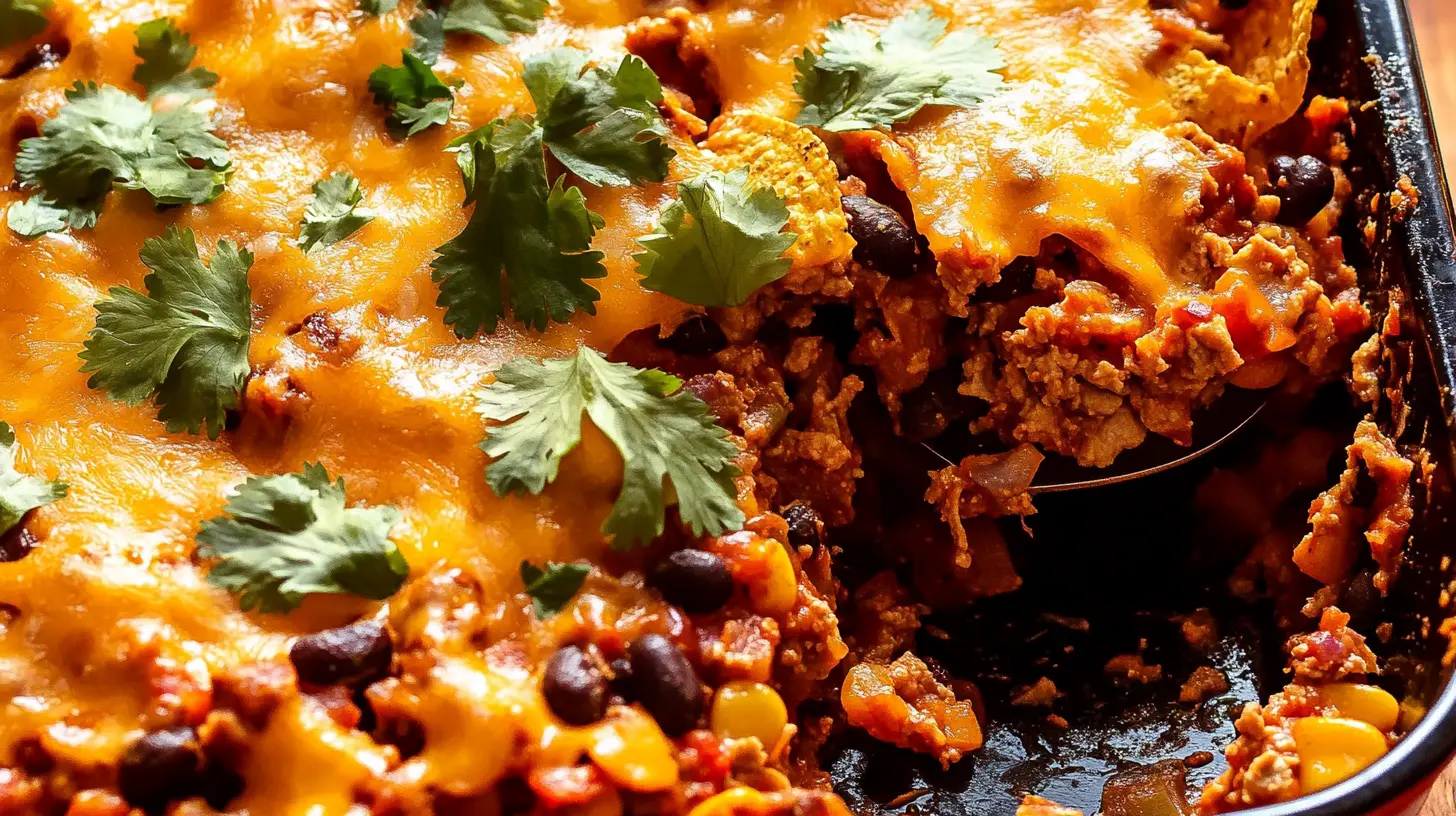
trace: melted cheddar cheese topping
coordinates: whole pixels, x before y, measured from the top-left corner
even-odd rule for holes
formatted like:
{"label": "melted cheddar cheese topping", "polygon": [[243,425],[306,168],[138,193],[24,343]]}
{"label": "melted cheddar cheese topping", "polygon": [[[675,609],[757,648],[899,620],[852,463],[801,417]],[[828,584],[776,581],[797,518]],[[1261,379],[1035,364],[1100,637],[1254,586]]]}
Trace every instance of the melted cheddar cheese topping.
{"label": "melted cheddar cheese topping", "polygon": [[[452,36],[437,71],[463,80],[449,125],[400,141],[390,138],[365,83],[371,68],[398,62],[413,4],[379,17],[364,15],[351,0],[57,0],[48,36],[68,39],[70,54],[56,66],[0,82],[1,180],[9,181],[18,139],[55,114],[74,81],[131,88],[136,25],[169,15],[200,49],[195,62],[220,75],[211,107],[235,167],[224,193],[211,204],[157,211],[142,194],[113,193],[96,227],[27,241],[0,229],[0,416],[18,429],[21,470],[67,481],[69,497],[33,513],[25,523],[41,544],[23,560],[0,564],[0,645],[0,757],[29,738],[72,765],[110,765],[142,730],[197,720],[217,678],[243,665],[285,660],[292,638],[375,613],[380,604],[346,596],[313,596],[291,615],[243,614],[193,558],[197,528],[247,475],[289,472],[315,461],[347,479],[350,501],[397,506],[403,517],[393,536],[416,576],[467,567],[487,600],[521,599],[520,561],[606,560],[600,525],[617,493],[621,467],[616,450],[593,433],[562,465],[560,479],[538,496],[495,497],[486,485],[473,392],[492,369],[516,355],[553,356],[583,343],[608,352],[632,330],[679,321],[686,305],[640,287],[630,256],[674,194],[672,183],[716,163],[743,163],[775,182],[760,153],[677,133],[670,183],[585,189],[588,207],[606,220],[593,245],[607,256],[598,311],[538,334],[506,320],[494,334],[461,341],[442,321],[428,264],[466,222],[461,183],[447,141],[495,117],[532,109],[520,76],[522,56],[569,44],[614,62],[661,5],[633,0],[556,0],[536,34],[516,35],[507,46]],[[1193,285],[1184,273],[1211,161],[1180,132],[1182,89],[1162,68],[1172,50],[1146,0],[936,0],[936,13],[995,38],[1006,58],[1006,91],[969,110],[928,109],[890,135],[861,134],[905,192],[951,291],[964,294],[1055,234],[1071,239],[1124,279],[1131,300],[1148,308]],[[173,224],[195,229],[205,257],[224,238],[254,251],[251,370],[241,426],[216,440],[165,432],[150,406],[128,407],[87,386],[76,355],[110,286],[142,287],[141,243]],[[546,712],[535,667],[549,644],[591,614],[578,608],[571,621],[543,625],[513,613],[501,625],[531,642],[526,663],[511,672],[464,651],[435,665],[414,711],[430,739],[403,775],[446,792],[476,794],[496,781],[518,745],[541,757],[586,749],[611,776],[657,787],[677,780],[671,754],[621,760],[622,731],[656,727],[624,715],[590,730],[563,728]],[[725,0],[679,16],[678,57],[703,75],[726,115],[794,118],[793,59],[844,16],[876,25],[921,4],[907,0]],[[300,695],[275,711],[239,769],[246,786],[232,808],[258,814],[346,814],[364,781],[391,772],[399,759]],[[312,183],[341,168],[356,175],[378,217],[349,239],[307,255],[292,243]],[[841,217],[816,219],[809,199],[799,211],[822,243],[797,250],[796,265],[842,276],[850,246]],[[0,66],[18,61],[25,43],[0,52]],[[14,186],[0,189],[0,207],[23,198]],[[316,314],[328,315],[326,332],[309,328]]]}

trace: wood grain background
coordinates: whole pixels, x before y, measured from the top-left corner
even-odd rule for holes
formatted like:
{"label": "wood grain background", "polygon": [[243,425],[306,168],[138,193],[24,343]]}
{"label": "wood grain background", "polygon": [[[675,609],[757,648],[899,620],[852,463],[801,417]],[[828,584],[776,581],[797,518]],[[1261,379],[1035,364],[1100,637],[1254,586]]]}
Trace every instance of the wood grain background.
{"label": "wood grain background", "polygon": [[[1415,26],[1426,81],[1439,132],[1444,140],[1442,158],[1449,172],[1456,168],[1456,0],[1407,0]],[[1456,816],[1456,765],[1452,765],[1437,784],[1421,816]]]}

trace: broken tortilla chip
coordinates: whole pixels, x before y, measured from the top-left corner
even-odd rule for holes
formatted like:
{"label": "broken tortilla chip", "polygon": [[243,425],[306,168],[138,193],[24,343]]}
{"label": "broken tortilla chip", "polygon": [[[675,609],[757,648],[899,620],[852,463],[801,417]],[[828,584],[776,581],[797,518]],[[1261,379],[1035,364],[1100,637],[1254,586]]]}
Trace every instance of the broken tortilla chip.
{"label": "broken tortilla chip", "polygon": [[1190,44],[1172,55],[1162,69],[1163,74],[1173,88],[1173,101],[1187,119],[1191,120],[1222,141],[1247,144],[1294,115],[1301,105],[1310,67],[1307,52],[1317,0],[1256,0],[1223,31],[1228,48],[1217,61]]}
{"label": "broken tortilla chip", "polygon": [[797,242],[786,252],[795,269],[813,268],[848,259],[854,245],[841,204],[837,169],[824,143],[809,130],[772,116],[751,113],[725,117],[718,122],[703,146],[715,156],[715,167],[724,171],[746,166],[752,183],[772,188],[785,199],[789,214],[788,230],[798,234]]}

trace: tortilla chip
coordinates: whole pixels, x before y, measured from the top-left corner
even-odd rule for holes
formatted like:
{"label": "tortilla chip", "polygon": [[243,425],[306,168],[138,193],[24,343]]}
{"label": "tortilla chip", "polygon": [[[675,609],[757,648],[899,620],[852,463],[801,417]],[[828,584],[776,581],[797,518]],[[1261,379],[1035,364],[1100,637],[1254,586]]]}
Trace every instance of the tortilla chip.
{"label": "tortilla chip", "polygon": [[1224,32],[1228,49],[1219,62],[1189,45],[1172,56],[1162,72],[1173,87],[1173,101],[1183,114],[1222,141],[1247,144],[1294,115],[1301,105],[1310,67],[1307,51],[1317,0],[1255,0]]}
{"label": "tortilla chip", "polygon": [[795,269],[816,267],[848,259],[854,244],[847,231],[847,220],[842,208],[837,169],[824,143],[809,130],[772,116],[750,113],[723,117],[702,146],[714,154],[716,168],[726,171],[746,165],[752,182],[772,188],[785,199],[789,214],[788,229],[799,236],[787,253]]}

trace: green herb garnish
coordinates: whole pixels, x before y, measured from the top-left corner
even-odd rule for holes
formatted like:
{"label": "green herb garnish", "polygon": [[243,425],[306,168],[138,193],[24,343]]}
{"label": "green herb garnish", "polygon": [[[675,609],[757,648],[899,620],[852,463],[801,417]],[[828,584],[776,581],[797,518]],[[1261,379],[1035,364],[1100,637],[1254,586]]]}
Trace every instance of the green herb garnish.
{"label": "green herb garnish", "polygon": [[313,185],[314,198],[306,207],[300,230],[299,245],[306,254],[316,247],[326,247],[344,239],[377,217],[372,210],[358,206],[362,201],[363,194],[357,181],[349,172],[343,171],[329,176]]}
{"label": "green herb garnish", "polygon": [[199,557],[216,560],[207,576],[208,581],[238,596],[241,609],[284,613],[297,607],[305,595],[317,593],[347,593],[379,601],[397,592],[408,572],[408,564],[388,535],[400,515],[392,506],[346,508],[344,479],[332,482],[321,464],[305,464],[302,473],[249,478],[229,500],[222,516],[204,521],[197,536]]}
{"label": "green herb garnish", "polygon": [[376,103],[383,105],[389,110],[387,124],[395,138],[407,138],[435,125],[442,125],[448,122],[454,103],[453,91],[449,85],[437,77],[430,65],[410,50],[402,51],[403,61],[401,66],[380,65],[369,76],[368,85]]}
{"label": "green herb garnish", "polygon": [[570,601],[578,591],[591,571],[591,565],[582,563],[564,563],[548,561],[543,569],[523,560],[520,565],[520,572],[526,591],[532,599],[537,618],[543,620],[561,611]]}
{"label": "green herb garnish", "polygon": [[53,0],[0,0],[0,47],[29,39],[45,30],[49,24],[47,13],[53,6]]}
{"label": "green herb garnish", "polygon": [[22,141],[15,161],[16,177],[22,187],[37,191],[27,202],[13,204],[9,211],[9,228],[28,238],[63,228],[89,228],[96,224],[106,197],[114,187],[147,191],[158,205],[212,202],[222,191],[232,166],[226,145],[212,133],[212,121],[189,104],[158,111],[141,99],[111,86],[77,84],[66,93],[67,104],[41,127],[41,136]]}
{"label": "green herb garnish", "polygon": [[138,43],[133,52],[142,60],[133,73],[133,79],[146,89],[148,97],[158,97],[171,94],[200,95],[218,82],[218,75],[201,67],[188,69],[198,49],[191,44],[189,36],[177,28],[169,18],[161,18],[141,25],[136,30]]}
{"label": "green herb garnish", "polygon": [[226,410],[236,406],[249,368],[250,292],[246,276],[254,255],[232,243],[220,240],[209,267],[201,261],[193,232],[172,227],[162,236],[146,239],[140,258],[152,271],[144,279],[147,295],[123,286],[110,288],[109,298],[96,304],[98,317],[80,355],[90,387],[107,391],[111,397],[135,406],[152,395],[169,432],[199,433],[206,426],[209,437],[216,438],[224,427]]}
{"label": "green herb garnish", "polygon": [[15,527],[30,510],[49,504],[66,496],[68,485],[59,481],[51,481],[17,472],[14,467],[16,458],[16,438],[12,428],[6,422],[0,421],[0,536],[8,532]]}
{"label": "green herb garnish", "polygon": [[839,21],[829,26],[821,52],[806,50],[796,62],[798,72],[795,87],[805,104],[795,122],[832,131],[847,131],[885,128],[908,119],[926,105],[972,107],[1003,87],[999,71],[1005,63],[994,41],[963,29],[946,35],[947,23],[928,7],[914,10],[893,20],[878,37],[861,24]]}
{"label": "green herb garnish", "polygon": [[624,462],[623,482],[617,499],[601,530],[614,538],[614,548],[649,542],[663,533],[669,480],[683,521],[698,535],[714,535],[741,528],[745,517],[735,501],[734,477],[740,472],[733,462],[739,451],[723,428],[715,424],[705,402],[683,388],[680,379],[658,370],[608,362],[595,350],[581,346],[573,356],[551,359],[516,358],[499,367],[493,382],[478,391],[479,410],[486,419],[506,424],[491,427],[481,447],[493,460],[486,470],[487,482],[497,496],[519,493],[538,494],[557,477],[560,461],[580,442],[583,413],[613,442]]}
{"label": "green herb garnish", "polygon": [[780,232],[790,217],[783,200],[770,188],[750,188],[747,170],[742,168],[726,173],[711,171],[678,185],[679,199],[664,210],[655,233],[636,239],[644,251],[635,255],[643,287],[664,293],[688,303],[712,307],[740,306],[757,289],[786,275],[792,262],[782,254],[795,243],[796,234]]}

